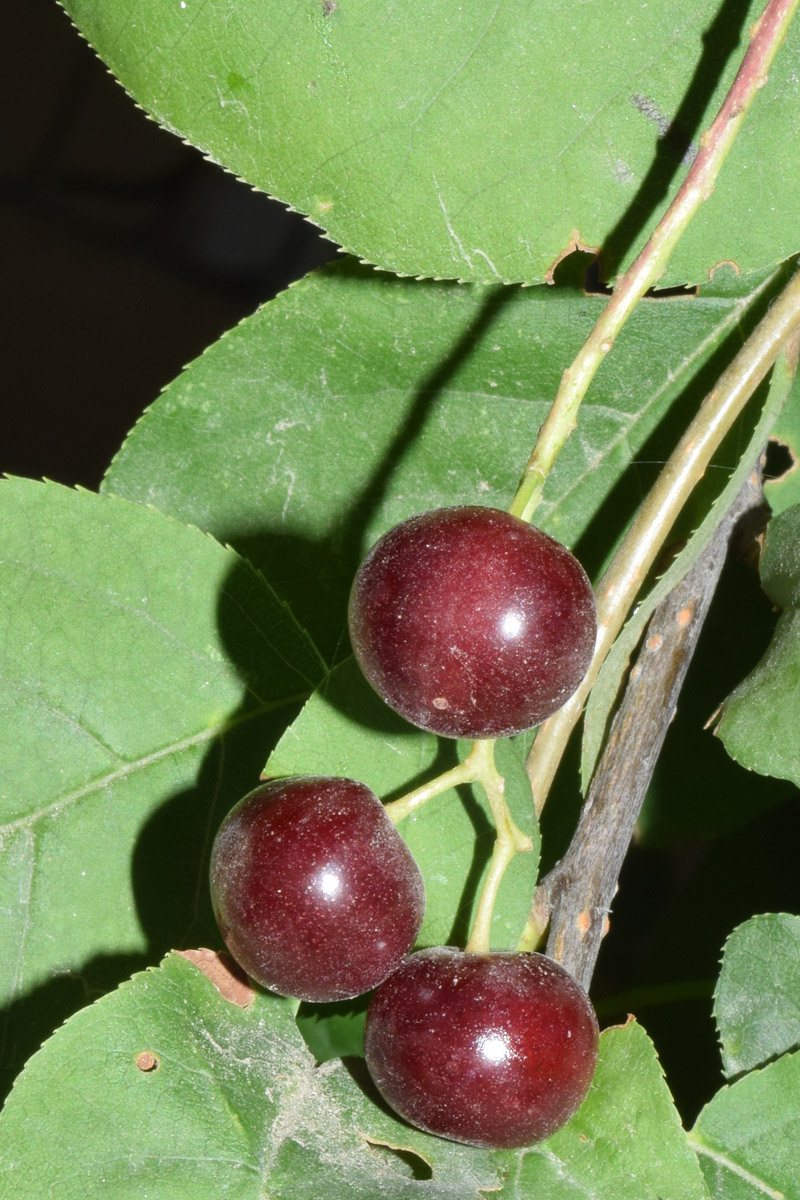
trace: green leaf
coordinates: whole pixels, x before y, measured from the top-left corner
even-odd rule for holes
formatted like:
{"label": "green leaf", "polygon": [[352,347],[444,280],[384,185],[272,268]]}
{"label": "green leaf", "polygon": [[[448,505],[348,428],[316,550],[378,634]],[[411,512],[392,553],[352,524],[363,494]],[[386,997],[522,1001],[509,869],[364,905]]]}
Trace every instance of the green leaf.
{"label": "green leaf", "polygon": [[364,1030],[369,994],[352,1000],[322,1004],[309,1002],[300,1003],[296,1016],[296,1021],[304,1039],[317,1062],[324,1062],[332,1059],[364,1055]]}
{"label": "green leaf", "polygon": [[[457,763],[456,744],[416,729],[394,713],[376,696],[351,658],[334,671],[311,698],[276,747],[267,764],[265,773],[271,776],[299,774],[339,774],[361,780],[383,799],[394,799]],[[494,842],[494,830],[489,805],[479,785],[449,791],[430,800],[396,827],[413,852],[425,879],[427,903],[418,946],[465,945]],[[515,856],[504,877],[492,922],[492,949],[514,949],[525,924],[535,887],[539,850],[530,785],[524,770],[524,756],[519,746],[499,744],[498,767],[507,773],[508,799],[515,821],[534,838],[534,850]]]}
{"label": "green leaf", "polygon": [[800,917],[783,914],[765,914],[754,917],[734,930],[725,946],[722,967],[715,995],[715,1017],[721,1041],[724,1072],[728,1078],[749,1070],[800,1046]]}
{"label": "green leaf", "polygon": [[111,1195],[117,1200],[175,1200],[232,1197],[242,1200],[414,1200],[478,1200],[488,1194],[518,1200],[702,1200],[705,1194],[697,1163],[686,1142],[647,1035],[633,1023],[602,1034],[598,1071],[588,1098],[572,1122],[547,1142],[523,1151],[489,1152],[447,1142],[408,1127],[378,1102],[360,1063],[315,1065],[293,1022],[291,1002],[258,991],[246,1008],[227,1001],[199,969],[180,957],[169,956],[159,969],[150,969],[69,1020],[29,1063],[16,1084],[0,1120],[0,1193],[18,1200],[37,1200],[46,1195],[75,1200]]}
{"label": "green leaf", "polygon": [[[602,248],[610,272],[630,260],[645,227],[662,212],[740,65],[748,26],[761,13],[761,0],[721,10],[716,0],[675,0],[669,5],[619,3],[575,6],[570,0],[508,0],[503,5],[412,0],[376,14],[372,0],[298,0],[282,5],[240,0],[63,0],[65,9],[140,105],[165,125],[250,182],[307,215],[355,255],[398,273],[480,281],[542,282],[563,251],[576,244]],[[800,32],[795,22],[735,145],[720,181],[682,241],[663,282],[701,281],[715,264],[734,257],[743,271],[784,259],[800,248],[797,231],[785,215],[800,209],[800,185],[794,149]]]}
{"label": "green leaf", "polygon": [[[226,1001],[203,973],[183,959],[170,955],[159,969],[150,969],[74,1017],[34,1056],[17,1082],[0,1119],[0,1194],[19,1200],[39,1200],[46,1194],[76,1200],[112,1195],[115,1200],[218,1200],[222,1196],[245,1200],[403,1200],[420,1194],[440,1200],[479,1200],[478,1187],[496,1187],[499,1181],[489,1155],[410,1132],[410,1146],[423,1142],[435,1178],[422,1186],[409,1177],[406,1160],[372,1146],[404,1130],[397,1120],[380,1112],[340,1062],[317,1068],[294,1023],[291,1002],[260,991],[246,1008]],[[140,1069],[142,1052],[152,1055],[152,1069]]]}
{"label": "green leaf", "polygon": [[[333,653],[343,636],[347,593],[362,554],[387,528],[415,512],[455,503],[509,504],[528,454],[565,368],[588,334],[604,300],[563,288],[499,289],[389,279],[350,262],[305,278],[224,337],[168,388],[132,433],[110,469],[105,488],[151,504],[232,544],[259,566],[323,649]],[[727,354],[726,339],[738,341],[776,282],[760,276],[686,300],[647,301],[637,307],[582,408],[578,429],[567,443],[550,478],[536,521],[570,547],[585,533],[584,563],[592,574],[604,559],[675,441],[675,429],[717,378],[714,353]]]}
{"label": "green leaf", "polygon": [[797,685],[800,678],[800,505],[796,505],[774,518],[769,524],[761,568],[762,586],[773,603],[785,609],[778,622],[772,642],[762,660],[725,702],[717,732],[730,755],[744,766],[764,774],[790,780],[800,786],[800,741],[796,735],[800,724],[800,692]]}
{"label": "green leaf", "polygon": [[792,507],[772,519],[768,527],[760,568],[762,587],[771,601],[779,608],[788,609],[800,605],[800,504]]}
{"label": "green leaf", "polygon": [[790,1054],[759,1071],[753,1071],[731,1086],[722,1088],[700,1114],[689,1139],[699,1157],[713,1200],[800,1200],[800,1054]]}
{"label": "green leaf", "polygon": [[543,1143],[525,1152],[516,1184],[507,1194],[515,1200],[650,1200],[703,1200],[707,1195],[696,1158],[689,1148],[652,1043],[643,1029],[632,1020],[625,1026],[608,1029],[601,1036],[601,1052],[596,1075],[585,1103],[565,1128]]}
{"label": "green leaf", "polygon": [[143,962],[195,929],[213,930],[205,880],[207,844],[215,819],[256,781],[279,714],[285,719],[325,672],[314,648],[262,578],[243,560],[202,533],[128,501],[13,479],[0,483],[2,546],[0,734],[0,909],[3,913],[0,988],[5,1010],[4,1050],[17,1065],[63,1015]]}

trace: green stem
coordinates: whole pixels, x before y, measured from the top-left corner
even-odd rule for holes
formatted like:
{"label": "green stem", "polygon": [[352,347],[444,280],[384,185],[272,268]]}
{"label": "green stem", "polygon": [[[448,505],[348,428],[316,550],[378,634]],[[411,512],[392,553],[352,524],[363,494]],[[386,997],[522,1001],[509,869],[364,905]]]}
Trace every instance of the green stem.
{"label": "green stem", "polygon": [[640,509],[596,589],[598,613],[598,636],[594,656],[584,681],[564,707],[540,727],[526,765],[534,792],[537,813],[541,812],[558,765],[601,666],[623,624],[641,586],[688,496],[704,473],[717,448],[786,343],[800,331],[800,270],[796,272],[704,401]]}
{"label": "green stem", "polygon": [[491,944],[491,925],[497,895],[506,869],[515,855],[532,849],[532,840],[518,828],[512,818],[505,799],[505,780],[496,767],[494,755],[494,741],[487,740],[474,743],[473,751],[479,768],[478,778],[486,794],[496,827],[496,837],[488,874],[482,889],[472,930],[466,946],[468,952],[488,952]]}
{"label": "green stem", "polygon": [[507,867],[517,852],[517,848],[498,834],[494,845],[488,874],[483,887],[471,933],[465,948],[467,952],[486,953],[491,949],[491,926],[494,909],[501,882]]}
{"label": "green stem", "polygon": [[576,424],[578,409],[594,376],[638,301],[660,278],[677,243],[700,206],[712,195],[718,175],[757,92],[766,83],[768,71],[798,6],[799,0],[769,0],[762,15],[750,30],[750,44],[735,79],[711,127],[701,136],[700,149],[676,196],[633,264],[618,281],[608,304],[572,365],[564,373],[554,403],[542,427],[509,511],[525,520],[530,520],[540,500],[544,485],[556,458]]}
{"label": "green stem", "polygon": [[475,743],[469,755],[455,767],[441,774],[434,779],[399,798],[386,804],[385,811],[395,825],[430,799],[450,789],[478,779],[480,767],[474,749],[481,743]]}
{"label": "green stem", "polygon": [[508,865],[517,853],[532,850],[532,840],[518,828],[512,817],[505,799],[505,780],[497,769],[494,754],[494,740],[479,740],[474,742],[468,756],[455,767],[384,807],[395,825],[436,795],[465,783],[479,782],[487,797],[496,828],[496,837],[488,874],[479,899],[474,923],[466,949],[470,951],[484,952],[490,949],[490,931],[495,902],[503,876]]}

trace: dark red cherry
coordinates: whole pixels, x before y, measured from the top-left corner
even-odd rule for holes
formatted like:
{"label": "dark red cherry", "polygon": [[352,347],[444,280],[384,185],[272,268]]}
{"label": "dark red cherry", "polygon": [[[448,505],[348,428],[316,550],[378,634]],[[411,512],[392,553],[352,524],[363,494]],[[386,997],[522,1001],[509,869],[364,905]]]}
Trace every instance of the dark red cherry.
{"label": "dark red cherry", "polygon": [[332,1001],[356,996],[376,986],[397,966],[416,940],[424,913],[424,886],[417,864],[374,793],[360,782],[342,778],[296,777],[265,783],[240,801],[223,821],[212,848],[210,876],[212,900],[219,928],[231,954],[256,982],[281,994],[311,1001]]}
{"label": "dark red cherry", "polygon": [[552,960],[537,953],[466,953],[446,947],[411,954],[377,989],[368,1008],[365,1040],[366,1064],[379,1091],[395,1111],[416,1127],[452,1140],[490,1148],[520,1147],[543,1140],[562,1127],[579,1108],[589,1089],[597,1060],[598,1026],[590,1000],[568,972]]}
{"label": "dark red cherry", "polygon": [[380,539],[363,562],[352,588],[349,617],[352,646],[364,675],[387,704],[417,726],[445,736],[475,739],[507,736],[538,725],[566,702],[583,678],[591,659],[596,639],[596,607],[588,577],[572,554],[555,539],[506,512],[485,507],[457,507],[432,511],[405,521]]}

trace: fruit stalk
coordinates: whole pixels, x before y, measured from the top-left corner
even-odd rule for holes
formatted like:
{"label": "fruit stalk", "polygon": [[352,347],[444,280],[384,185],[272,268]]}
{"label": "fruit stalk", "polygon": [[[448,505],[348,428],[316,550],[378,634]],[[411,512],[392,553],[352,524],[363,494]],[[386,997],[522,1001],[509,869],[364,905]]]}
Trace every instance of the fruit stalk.
{"label": "fruit stalk", "polygon": [[480,771],[480,764],[476,755],[476,748],[481,744],[476,742],[466,758],[449,770],[398,798],[385,804],[385,811],[393,823],[397,824],[429,800],[449,790],[478,779]]}
{"label": "fruit stalk", "polygon": [[706,398],[658,478],[596,588],[598,615],[598,638],[592,663],[582,684],[562,708],[540,727],[526,766],[533,786],[537,812],[541,812],[564,750],[601,667],[634,602],[638,592],[679,513],[729,429],[768,372],[783,347],[800,331],[800,270],[797,271]]}
{"label": "fruit stalk", "polygon": [[466,950],[484,953],[490,949],[491,922],[498,892],[506,869],[515,855],[532,849],[532,839],[518,828],[512,817],[505,799],[505,780],[498,770],[494,758],[494,740],[482,739],[474,742],[468,756],[454,768],[398,799],[385,805],[386,814],[396,824],[434,796],[465,783],[478,782],[486,794],[495,824],[496,836],[488,873],[481,892],[472,929]]}
{"label": "fruit stalk", "polygon": [[700,148],[677,194],[631,267],[618,279],[610,300],[571,366],[565,370],[557,395],[542,428],[509,510],[513,514],[529,521],[540,500],[546,480],[556,458],[576,424],[578,409],[595,374],[637,303],[659,280],[679,239],[702,204],[713,194],[716,180],[758,90],[765,85],[771,64],[782,42],[800,0],[769,0],[759,20],[751,28],[749,45],[735,79],[712,125],[701,135]]}
{"label": "fruit stalk", "polygon": [[518,852],[531,851],[532,840],[518,828],[512,818],[504,796],[505,781],[498,771],[494,760],[494,741],[475,742],[472,753],[475,757],[480,769],[478,777],[485,791],[496,827],[496,836],[488,874],[481,892],[472,929],[466,947],[467,952],[488,952],[491,947],[491,924],[496,900],[504,874],[510,862]]}

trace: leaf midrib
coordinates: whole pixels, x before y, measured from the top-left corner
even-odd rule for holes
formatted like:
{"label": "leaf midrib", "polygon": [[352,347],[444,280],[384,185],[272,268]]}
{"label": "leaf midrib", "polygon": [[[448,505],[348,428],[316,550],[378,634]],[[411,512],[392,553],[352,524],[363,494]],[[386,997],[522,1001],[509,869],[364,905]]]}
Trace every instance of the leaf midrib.
{"label": "leaf midrib", "polygon": [[306,699],[309,693],[303,692],[289,697],[285,697],[204,729],[196,733],[129,762],[116,770],[95,778],[50,802],[12,821],[0,825],[0,849],[3,836],[25,828],[30,829],[40,820],[57,815],[63,810],[98,791],[105,790],[122,780],[158,762],[192,748],[209,742],[229,732],[246,721],[263,715],[268,712]]}

